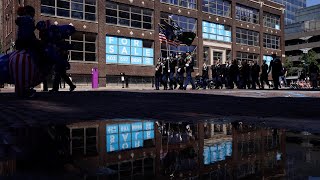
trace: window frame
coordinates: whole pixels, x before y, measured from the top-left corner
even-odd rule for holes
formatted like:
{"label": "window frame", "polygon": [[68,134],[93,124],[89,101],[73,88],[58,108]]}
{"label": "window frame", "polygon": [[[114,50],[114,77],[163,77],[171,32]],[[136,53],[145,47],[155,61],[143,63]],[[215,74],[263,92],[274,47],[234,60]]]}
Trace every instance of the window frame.
{"label": "window frame", "polygon": [[[106,22],[104,23],[112,25],[121,26],[127,27],[140,29],[153,30],[154,24],[153,19],[154,15],[154,11],[150,9],[132,6],[115,2],[109,1],[107,2],[106,3],[105,12]],[[141,16],[141,17],[140,21],[133,19],[132,20],[132,15],[137,15]],[[108,12],[109,11],[116,11],[116,16],[112,16],[107,14]],[[140,27],[133,26],[132,23],[133,22],[140,22]],[[116,20],[116,23],[108,22],[108,18],[112,18]],[[121,17],[121,13],[128,14],[129,16],[130,17],[126,18]],[[120,20],[128,21],[128,25],[124,24],[121,24]],[[136,9],[138,9],[140,10],[140,14],[131,10]],[[144,25],[146,24],[150,25],[150,28],[144,28]],[[151,22],[147,21],[144,20],[145,16],[146,18],[150,18]],[[128,8],[129,11],[125,11],[122,7]],[[111,5],[112,4],[113,6],[106,7],[108,6],[106,5]],[[116,9],[112,7],[116,5]]]}
{"label": "window frame", "polygon": [[[82,35],[82,40],[78,40],[72,39],[72,36],[68,37],[70,38],[65,40],[70,43],[72,46],[72,43],[82,43],[82,50],[77,50],[73,48],[69,51],[70,62],[89,62],[93,63],[97,62],[97,34],[93,33],[85,32],[75,32],[77,33],[81,33]],[[73,56],[72,53],[82,53],[82,60],[76,59],[72,59]],[[95,60],[93,61],[87,61],[86,58],[86,54],[94,54],[95,56]],[[94,44],[95,47],[95,51],[87,51],[86,45],[88,44]],[[95,42],[89,41],[86,40],[86,35],[90,35],[88,34],[96,36],[95,37]]]}
{"label": "window frame", "polygon": [[[241,61],[241,62],[245,60],[247,60],[247,62],[252,61],[258,61],[258,63],[260,59],[260,55],[258,54],[244,52],[238,51],[236,53],[236,57],[237,61]],[[249,58],[249,56],[251,56],[254,58]],[[244,56],[245,54],[246,56],[246,57]]]}
{"label": "window frame", "polygon": [[235,11],[235,19],[237,20],[246,22],[256,24],[260,24],[260,20],[259,18],[260,16],[259,11],[260,13],[259,9],[257,9],[240,4],[236,4]]}
{"label": "window frame", "polygon": [[[98,12],[97,14],[98,8],[97,10],[98,6],[97,0],[94,1],[94,4],[87,3],[86,0],[83,0],[83,3],[72,0],[51,0],[54,1],[54,6],[48,5],[43,4],[42,1],[44,0],[41,0],[40,3],[40,8],[41,6],[40,12],[41,10],[41,15],[59,17],[65,18],[93,22],[97,22],[97,18]],[[63,2],[68,3],[69,7],[70,8],[59,7],[58,2],[59,1],[60,3]],[[49,8],[54,10],[54,14],[43,12],[43,8],[44,10],[45,8]],[[81,13],[82,17],[83,18],[77,18],[72,16],[72,12]],[[74,4],[80,5],[81,3],[82,7],[82,10],[77,10],[72,8]],[[59,10],[64,11],[69,13],[69,15],[68,16],[58,15],[59,11],[58,13]],[[86,10],[88,9],[86,8],[93,8],[94,6],[95,11],[94,13]],[[86,19],[87,15],[94,16],[94,20],[90,19],[91,18],[87,18]]]}
{"label": "window frame", "polygon": [[[253,31],[246,29],[240,28],[236,28],[236,42],[237,44],[241,44],[251,46],[260,46],[260,42],[259,40],[260,36],[259,32]],[[245,36],[247,37],[246,39],[244,38]],[[248,43],[251,42],[252,42],[252,44]],[[245,42],[246,40],[246,44]]]}
{"label": "window frame", "polygon": [[[202,11],[208,13],[213,14],[218,16],[227,17],[231,18],[231,13],[232,9],[231,2],[228,0],[202,0]],[[222,8],[222,10],[219,10],[219,6],[223,7]],[[225,11],[225,8],[228,8],[228,11]],[[220,11],[223,13],[221,14],[217,13]],[[209,7],[204,7],[207,5]],[[210,6],[213,6],[211,9]],[[209,10],[212,9],[212,11]]]}
{"label": "window frame", "polygon": [[[161,3],[169,4],[172,5],[182,7],[189,9],[197,9],[197,0],[174,0],[174,3],[173,0],[160,0]],[[183,3],[187,4],[186,6],[182,5]]]}
{"label": "window frame", "polygon": [[[268,12],[264,12],[263,15],[263,23],[264,27],[267,27],[279,30],[281,30],[281,25],[280,16],[278,15],[273,14]],[[276,28],[276,25],[280,26],[279,27],[279,29]]]}
{"label": "window frame", "polygon": [[263,37],[263,46],[264,48],[273,49],[280,49],[280,42],[281,38],[278,36],[276,36],[268,34],[264,34]]}

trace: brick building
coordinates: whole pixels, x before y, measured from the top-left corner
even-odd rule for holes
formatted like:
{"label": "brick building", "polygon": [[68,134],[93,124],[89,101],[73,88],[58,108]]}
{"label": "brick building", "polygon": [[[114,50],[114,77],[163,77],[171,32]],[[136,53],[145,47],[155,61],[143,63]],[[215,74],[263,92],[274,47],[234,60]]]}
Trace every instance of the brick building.
{"label": "brick building", "polygon": [[[253,177],[257,179],[280,177],[285,177],[286,153],[286,146],[285,141],[286,133],[284,129],[272,129],[260,128],[249,126],[242,126],[238,128],[233,127],[230,123],[222,124],[210,122],[205,123],[201,122],[193,123],[187,122],[171,123],[163,121],[156,123],[152,121],[115,119],[116,120],[83,122],[70,124],[58,135],[64,137],[68,137],[67,149],[72,157],[75,167],[91,172],[96,172],[97,169],[107,169],[109,173],[91,176],[92,179],[96,179],[99,175],[99,179],[146,178],[154,179],[156,176],[160,179],[168,179],[171,173],[180,179],[190,178],[207,179],[248,179]],[[187,134],[186,126],[191,129],[192,135]],[[172,171],[172,164],[176,167],[175,171]],[[165,132],[170,130],[171,137]]]}
{"label": "brick building", "polygon": [[151,83],[154,72],[154,61],[161,56],[166,56],[167,52],[165,44],[161,44],[159,40],[159,23],[171,16],[184,30],[196,32],[197,36],[191,46],[168,47],[171,53],[190,50],[195,52],[194,56],[196,61],[196,73],[205,60],[210,65],[217,59],[221,59],[223,63],[236,58],[240,60],[266,60],[271,61],[270,55],[275,53],[280,57],[284,58],[284,6],[267,0],[158,0],[73,0],[69,1],[61,0],[43,0],[39,1],[29,0],[3,0],[4,14],[4,46],[7,51],[12,47],[16,34],[16,29],[14,22],[16,15],[16,10],[19,5],[33,5],[36,9],[36,20],[50,19],[54,24],[73,24],[78,31],[69,41],[75,46],[71,53],[71,68],[70,72],[75,83],[90,83],[92,68],[97,67],[99,71],[99,86],[105,86],[110,83],[116,83],[120,81],[119,74],[123,72],[130,77],[131,83]]}

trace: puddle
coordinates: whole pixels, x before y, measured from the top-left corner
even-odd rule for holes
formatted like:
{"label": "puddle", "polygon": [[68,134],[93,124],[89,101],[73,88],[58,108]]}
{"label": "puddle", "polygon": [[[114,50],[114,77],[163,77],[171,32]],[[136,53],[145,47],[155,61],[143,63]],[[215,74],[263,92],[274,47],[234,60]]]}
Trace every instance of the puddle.
{"label": "puddle", "polygon": [[19,126],[1,131],[0,136],[0,179],[81,179],[86,180],[97,179],[315,179],[320,178],[320,135],[309,132],[295,132],[279,128],[275,128],[229,121],[227,119],[189,122],[170,122],[157,120],[119,119],[85,122],[62,125],[53,125],[46,127],[38,127],[26,128]]}

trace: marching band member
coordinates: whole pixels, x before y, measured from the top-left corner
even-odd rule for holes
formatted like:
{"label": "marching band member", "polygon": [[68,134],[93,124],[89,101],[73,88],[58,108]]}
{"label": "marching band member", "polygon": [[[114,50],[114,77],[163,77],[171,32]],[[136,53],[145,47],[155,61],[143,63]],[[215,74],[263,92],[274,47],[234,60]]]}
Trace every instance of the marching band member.
{"label": "marching band member", "polygon": [[169,86],[170,90],[176,89],[177,85],[177,84],[176,80],[174,76],[177,64],[177,58],[172,56],[171,58],[170,56],[169,67],[169,77],[170,81]]}
{"label": "marching band member", "polygon": [[192,72],[194,72],[193,65],[194,67],[194,60],[192,56],[190,51],[187,51],[186,54],[187,58],[186,56],[186,65],[185,63],[186,69],[186,81],[184,85],[184,90],[186,90],[188,84],[191,83],[192,87],[192,89],[195,89],[195,85],[193,80],[192,77]]}
{"label": "marching band member", "polygon": [[161,58],[159,58],[157,64],[156,63],[155,74],[155,82],[156,90],[159,90],[161,80],[162,74],[162,67]]}
{"label": "marching band member", "polygon": [[182,59],[182,54],[179,52],[177,55],[178,63],[177,61],[178,65],[177,65],[178,67],[176,77],[177,81],[179,84],[179,89],[183,89],[184,78],[185,66],[185,62],[183,58]]}

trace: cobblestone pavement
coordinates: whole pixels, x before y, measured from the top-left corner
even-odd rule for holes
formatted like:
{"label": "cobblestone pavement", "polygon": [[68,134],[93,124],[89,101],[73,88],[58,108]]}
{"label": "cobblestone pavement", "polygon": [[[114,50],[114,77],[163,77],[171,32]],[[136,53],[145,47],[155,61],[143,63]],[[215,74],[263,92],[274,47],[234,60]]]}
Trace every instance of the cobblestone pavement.
{"label": "cobblestone pavement", "polygon": [[262,123],[273,124],[277,126],[285,126],[291,128],[299,128],[305,130],[320,131],[319,111],[320,112],[319,101],[320,91],[297,91],[281,90],[277,91],[269,90],[196,90],[179,91],[177,90],[171,91],[157,91],[149,89],[128,89],[108,90],[104,88],[92,91],[90,89],[80,88],[73,92],[68,92],[64,91],[56,93],[39,92],[34,99],[19,99],[14,96],[11,89],[2,89],[0,96],[0,131],[7,129],[18,127],[33,126],[31,127],[46,125],[52,123],[67,123],[79,121],[86,121],[119,118],[133,118],[177,121],[186,120],[227,119],[257,122]]}

